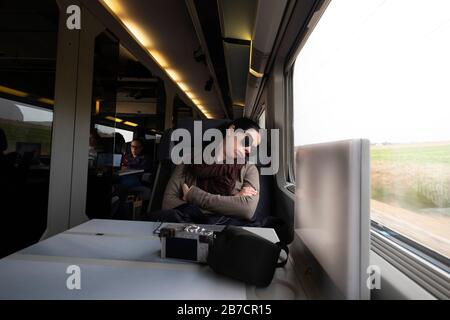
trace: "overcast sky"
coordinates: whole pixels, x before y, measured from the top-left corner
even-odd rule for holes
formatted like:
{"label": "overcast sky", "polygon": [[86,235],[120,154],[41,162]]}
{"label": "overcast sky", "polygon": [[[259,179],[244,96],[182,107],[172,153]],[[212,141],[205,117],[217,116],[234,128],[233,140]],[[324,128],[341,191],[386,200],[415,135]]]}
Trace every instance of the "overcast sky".
{"label": "overcast sky", "polygon": [[413,142],[450,141],[450,0],[333,0],[297,58],[294,74],[294,117],[295,145],[299,145],[352,138],[368,138],[373,142]]}
{"label": "overcast sky", "polygon": [[34,122],[53,122],[53,111],[22,103],[14,102],[16,101],[0,98],[0,119],[4,119],[17,121]]}

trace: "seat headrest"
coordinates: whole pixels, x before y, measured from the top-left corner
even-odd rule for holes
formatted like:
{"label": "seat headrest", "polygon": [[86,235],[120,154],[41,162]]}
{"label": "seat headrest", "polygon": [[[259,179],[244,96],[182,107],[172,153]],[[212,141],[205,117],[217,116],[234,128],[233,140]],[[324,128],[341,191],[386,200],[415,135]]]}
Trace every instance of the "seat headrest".
{"label": "seat headrest", "polygon": [[3,152],[7,150],[8,148],[8,144],[6,136],[4,130],[0,128],[0,152]]}
{"label": "seat headrest", "polygon": [[163,133],[160,139],[160,141],[157,148],[157,160],[159,161],[166,160],[170,160],[170,157],[171,151],[174,145],[174,143],[171,139],[171,135],[173,131],[173,129],[168,129],[163,132]]}

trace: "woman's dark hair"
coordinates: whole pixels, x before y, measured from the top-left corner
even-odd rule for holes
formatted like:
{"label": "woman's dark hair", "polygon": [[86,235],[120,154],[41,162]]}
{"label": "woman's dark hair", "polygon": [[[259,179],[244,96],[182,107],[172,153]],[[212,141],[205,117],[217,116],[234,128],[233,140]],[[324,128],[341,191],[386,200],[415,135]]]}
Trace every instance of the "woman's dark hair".
{"label": "woman's dark hair", "polygon": [[249,118],[243,117],[241,117],[218,127],[224,137],[226,134],[226,130],[232,126],[233,124],[234,126],[234,130],[236,130],[240,129],[244,131],[246,131],[252,129],[258,131],[260,130],[260,126],[254,121]]}
{"label": "woman's dark hair", "polygon": [[245,131],[251,129],[260,130],[260,126],[254,121],[249,118],[244,117],[233,120],[230,124],[229,122],[228,128],[229,127],[232,125],[236,126],[235,127],[235,129],[241,129]]}
{"label": "woman's dark hair", "polygon": [[[204,164],[194,164],[186,165],[184,169],[184,173],[196,178],[197,186],[207,192],[220,195],[231,196],[238,178],[241,170],[244,165],[236,163],[234,164],[214,164],[210,165]],[[226,135],[226,131],[230,126],[234,126],[234,131],[239,129],[245,131],[252,129],[259,131],[260,129],[259,124],[248,118],[242,117],[226,123],[217,128],[222,134],[224,138]]]}

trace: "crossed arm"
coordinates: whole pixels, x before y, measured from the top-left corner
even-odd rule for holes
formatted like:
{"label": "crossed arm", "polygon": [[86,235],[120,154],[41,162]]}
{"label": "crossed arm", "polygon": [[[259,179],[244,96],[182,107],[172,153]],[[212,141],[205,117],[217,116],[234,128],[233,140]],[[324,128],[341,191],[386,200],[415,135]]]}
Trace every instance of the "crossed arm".
{"label": "crossed arm", "polygon": [[195,205],[211,213],[229,216],[234,216],[247,219],[252,218],[259,200],[259,175],[255,166],[248,166],[244,176],[243,187],[238,194],[231,196],[224,196],[211,194],[195,186],[187,186],[183,172],[183,166],[177,166],[169,181],[164,195],[163,204],[163,209],[172,209],[187,202]]}

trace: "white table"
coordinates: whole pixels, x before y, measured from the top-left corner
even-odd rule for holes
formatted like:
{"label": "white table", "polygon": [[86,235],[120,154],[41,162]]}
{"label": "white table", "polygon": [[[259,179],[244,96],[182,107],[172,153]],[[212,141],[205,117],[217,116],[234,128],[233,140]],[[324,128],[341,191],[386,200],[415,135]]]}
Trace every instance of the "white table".
{"label": "white table", "polygon": [[[152,233],[157,224],[149,222],[103,220],[92,220],[81,225],[43,241],[0,260],[0,299],[240,299],[255,298],[255,289],[240,282],[215,274],[208,266],[172,259],[160,259],[160,239]],[[69,276],[66,272],[69,265],[78,265],[81,271],[81,290],[67,290],[66,282]],[[273,229],[246,228],[276,243],[279,239]],[[261,289],[262,296],[271,289]]]}
{"label": "white table", "polygon": [[137,174],[143,174],[144,172],[144,170],[142,169],[122,169],[117,172],[117,175],[121,177],[123,176]]}

